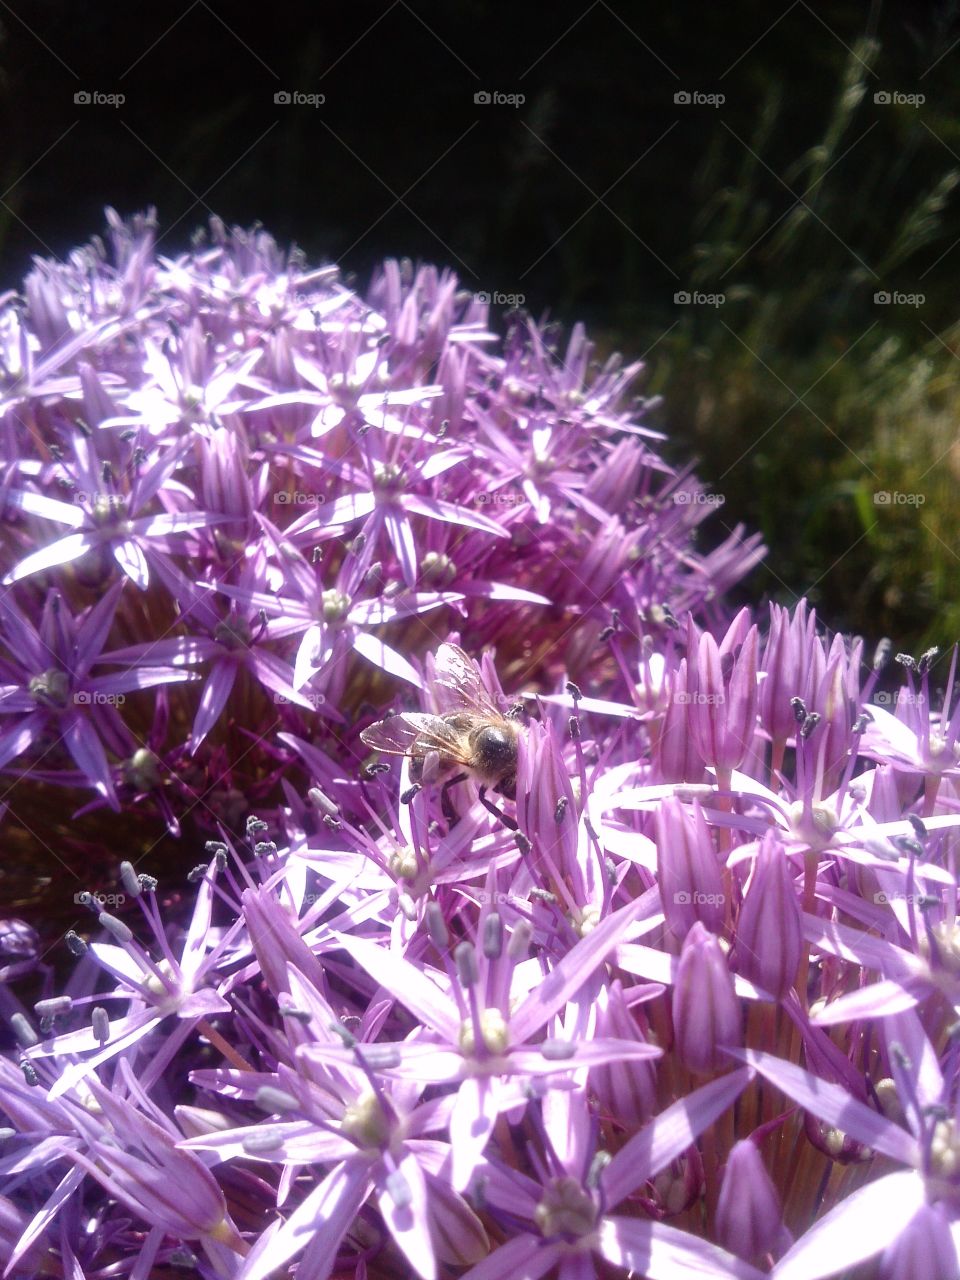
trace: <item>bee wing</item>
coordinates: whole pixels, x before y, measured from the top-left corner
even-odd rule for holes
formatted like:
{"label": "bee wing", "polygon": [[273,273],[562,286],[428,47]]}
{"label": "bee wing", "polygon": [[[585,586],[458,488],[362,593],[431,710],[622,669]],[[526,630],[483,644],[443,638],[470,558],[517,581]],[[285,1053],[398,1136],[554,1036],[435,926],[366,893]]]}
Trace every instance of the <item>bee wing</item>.
{"label": "bee wing", "polygon": [[424,755],[431,751],[435,751],[465,765],[468,760],[462,735],[457,732],[440,717],[426,713],[402,713],[378,722],[361,731],[360,738],[366,745],[389,754],[408,755]]}
{"label": "bee wing", "polygon": [[479,667],[460,647],[450,643],[443,643],[436,652],[434,683],[451,694],[453,704],[462,709],[481,713],[490,717],[499,719],[502,713],[495,705],[481,678]]}

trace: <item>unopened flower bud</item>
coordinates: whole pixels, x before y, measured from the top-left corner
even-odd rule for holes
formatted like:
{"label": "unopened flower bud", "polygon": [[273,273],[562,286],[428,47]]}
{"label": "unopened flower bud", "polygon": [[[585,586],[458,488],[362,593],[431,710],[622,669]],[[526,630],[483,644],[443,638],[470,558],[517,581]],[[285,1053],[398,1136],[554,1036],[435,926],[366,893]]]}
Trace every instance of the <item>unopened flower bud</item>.
{"label": "unopened flower bud", "polygon": [[661,803],[655,817],[658,880],[663,910],[669,927],[678,939],[684,938],[695,921],[699,920],[712,932],[719,932],[723,925],[725,899],[720,865],[710,830],[696,801],[690,810],[674,797],[667,797]]}
{"label": "unopened flower bud", "polygon": [[[652,1062],[643,1060],[625,1061],[615,1058],[591,1070],[590,1081],[604,1110],[617,1117],[618,1122],[627,1126],[644,1124],[653,1115],[656,1108],[656,1077]],[[604,995],[598,1012],[597,1037],[644,1043],[645,1039],[636,1018],[629,1008],[620,981],[615,980]]]}
{"label": "unopened flower bud", "polygon": [[747,1261],[753,1261],[774,1250],[782,1230],[782,1215],[777,1193],[755,1144],[748,1139],[736,1143],[729,1154],[718,1198],[716,1220],[719,1241],[725,1248]]}
{"label": "unopened flower bud", "polygon": [[740,1046],[742,1039],[742,1018],[732,979],[720,942],[698,921],[690,930],[683,944],[673,993],[672,1008],[676,1047],[680,1058],[692,1071],[704,1073],[715,1071],[731,1063],[723,1048]]}
{"label": "unopened flower bud", "polygon": [[729,675],[725,675],[723,658],[731,656],[722,653],[712,635],[707,631],[700,636],[697,658],[697,677],[692,699],[687,705],[689,730],[704,763],[722,770],[732,770],[740,765],[753,741],[756,724],[757,698],[757,631],[755,626],[750,628],[735,659],[731,660]]}
{"label": "unopened flower bud", "polygon": [[773,995],[783,997],[795,981],[802,953],[801,916],[791,869],[785,850],[773,832],[768,832],[761,842],[754,869],[739,913],[736,938],[737,963],[739,972]]}

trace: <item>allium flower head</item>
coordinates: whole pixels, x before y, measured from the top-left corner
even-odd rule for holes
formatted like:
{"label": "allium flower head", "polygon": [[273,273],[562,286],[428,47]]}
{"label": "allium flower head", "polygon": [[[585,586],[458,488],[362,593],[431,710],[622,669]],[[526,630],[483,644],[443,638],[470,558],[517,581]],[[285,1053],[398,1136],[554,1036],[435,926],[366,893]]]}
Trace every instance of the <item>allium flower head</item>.
{"label": "allium flower head", "polygon": [[[227,1280],[545,1276],[816,1280],[863,1266],[890,1280],[956,1275],[960,1231],[957,1019],[960,1011],[955,661],[904,660],[906,687],[888,710],[858,642],[825,634],[809,605],[733,612],[726,595],[762,558],[760,540],[736,525],[712,551],[703,540],[699,481],[664,461],[650,401],[633,399],[641,368],[517,312],[501,340],[488,308],[447,270],[388,260],[364,290],[254,231],[212,223],[187,253],[159,254],[151,214],[125,221],[108,210],[106,237],[32,270],[19,293],[0,298],[0,527],[6,580],[0,604],[0,811],[12,869],[57,857],[63,934],[21,905],[0,927],[0,1006],[14,1049],[0,1058],[0,1256],[9,1275],[163,1276],[185,1268]],[[473,754],[491,726],[516,745],[516,765],[479,788]],[[475,696],[457,697],[443,671],[450,644],[466,651]],[[396,714],[415,729],[401,742],[366,732]]]}

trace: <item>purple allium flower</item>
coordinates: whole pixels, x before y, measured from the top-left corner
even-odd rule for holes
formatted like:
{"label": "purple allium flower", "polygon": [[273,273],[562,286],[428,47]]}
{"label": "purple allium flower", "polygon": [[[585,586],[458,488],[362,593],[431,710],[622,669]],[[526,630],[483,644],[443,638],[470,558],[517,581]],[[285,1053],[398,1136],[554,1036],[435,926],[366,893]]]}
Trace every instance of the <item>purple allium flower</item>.
{"label": "purple allium flower", "polygon": [[102,653],[121,597],[122,583],[116,582],[99,601],[75,618],[58,590],[48,591],[37,626],[7,597],[0,598],[0,623],[6,656],[0,658],[0,713],[19,716],[0,737],[0,767],[33,749],[51,764],[50,756],[63,746],[81,773],[115,809],[119,809],[105,746],[123,758],[136,744],[119,711],[128,692],[191,679],[190,672],[179,672],[156,657],[156,666],[141,665],[119,673],[93,675],[94,664],[119,661],[113,653]]}

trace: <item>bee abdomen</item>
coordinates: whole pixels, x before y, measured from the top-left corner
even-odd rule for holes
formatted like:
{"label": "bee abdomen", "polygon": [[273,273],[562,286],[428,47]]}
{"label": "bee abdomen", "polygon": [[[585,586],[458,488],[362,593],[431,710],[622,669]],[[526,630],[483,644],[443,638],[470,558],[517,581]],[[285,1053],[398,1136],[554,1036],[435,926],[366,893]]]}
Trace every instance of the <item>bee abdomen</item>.
{"label": "bee abdomen", "polygon": [[494,783],[515,772],[517,763],[517,741],[515,731],[492,726],[485,726],[476,733],[473,743],[473,770],[483,781]]}

